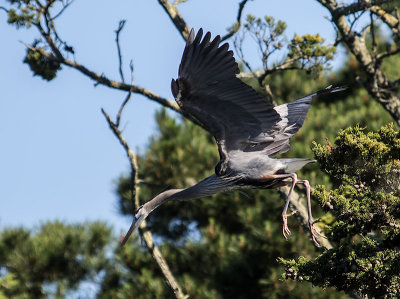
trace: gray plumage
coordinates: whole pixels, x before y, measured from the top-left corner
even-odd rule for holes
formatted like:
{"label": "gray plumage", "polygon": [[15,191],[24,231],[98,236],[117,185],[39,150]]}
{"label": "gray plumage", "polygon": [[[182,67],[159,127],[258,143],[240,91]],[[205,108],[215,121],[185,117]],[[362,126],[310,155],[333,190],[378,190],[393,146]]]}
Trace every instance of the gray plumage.
{"label": "gray plumage", "polygon": [[287,184],[291,186],[282,216],[283,226],[282,232],[286,238],[290,233],[286,223],[286,213],[290,194],[296,184],[300,183],[306,186],[309,209],[309,223],[314,242],[318,245],[314,236],[310,204],[308,181],[298,181],[295,172],[314,160],[300,158],[296,159],[276,159],[271,157],[289,151],[289,140],[301,127],[311,106],[311,99],[317,95],[343,91],[344,87],[329,87],[288,103],[274,107],[252,88],[244,83],[236,76],[240,71],[227,43],[220,46],[220,36],[215,37],[212,41],[209,31],[202,40],[202,28],[196,35],[192,29],[186,44],[179,69],[178,78],[171,81],[171,89],[176,101],[182,110],[194,118],[213,135],[218,146],[220,160],[215,169],[215,174],[203,180],[194,186],[183,190],[179,189],[168,190],[160,194],[142,206],[136,213],[134,221],[122,244],[124,244],[133,230],[147,217],[149,213],[167,201],[195,199],[240,188],[271,188]]}

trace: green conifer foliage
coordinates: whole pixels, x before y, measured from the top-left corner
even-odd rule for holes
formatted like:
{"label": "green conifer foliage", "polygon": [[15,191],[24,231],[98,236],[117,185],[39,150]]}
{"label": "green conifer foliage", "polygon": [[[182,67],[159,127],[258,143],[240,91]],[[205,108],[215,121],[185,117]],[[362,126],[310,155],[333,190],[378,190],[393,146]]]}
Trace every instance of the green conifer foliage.
{"label": "green conifer foliage", "polygon": [[52,295],[59,298],[64,297],[67,291],[78,288],[82,281],[92,281],[105,266],[106,262],[105,253],[105,246],[110,242],[111,230],[105,224],[98,222],[81,225],[68,225],[57,221],[53,223],[44,223],[36,230],[30,230],[19,228],[4,229],[0,234],[0,298],[23,298],[44,298]]}
{"label": "green conifer foliage", "polygon": [[318,286],[332,286],[350,293],[357,293],[377,298],[386,297],[394,298],[400,296],[400,247],[400,133],[394,129],[393,124],[388,124],[376,132],[368,132],[359,126],[353,127],[340,131],[334,143],[325,145],[314,143],[313,150],[322,170],[330,176],[334,188],[330,190],[319,184],[313,193],[314,197],[330,216],[325,217],[325,228],[328,238],[337,244],[334,248],[326,251],[314,259],[302,257],[296,260],[280,260],[287,268],[286,277],[309,281]]}

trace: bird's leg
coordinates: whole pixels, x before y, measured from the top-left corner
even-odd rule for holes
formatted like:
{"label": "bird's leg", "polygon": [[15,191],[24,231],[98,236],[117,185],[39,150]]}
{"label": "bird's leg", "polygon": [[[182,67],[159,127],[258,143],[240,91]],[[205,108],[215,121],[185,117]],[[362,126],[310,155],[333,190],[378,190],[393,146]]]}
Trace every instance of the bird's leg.
{"label": "bird's leg", "polygon": [[310,231],[312,238],[313,241],[316,246],[319,247],[321,246],[316,239],[316,235],[321,236],[321,234],[317,231],[316,231],[314,227],[315,221],[313,221],[313,219],[311,209],[310,189],[310,185],[308,181],[309,180],[302,180],[297,182],[300,183],[304,185],[306,189],[307,204],[308,212],[308,223]]}
{"label": "bird's leg", "polygon": [[290,174],[277,174],[273,175],[274,178],[279,179],[291,178],[292,180],[288,194],[286,199],[284,208],[282,214],[282,233],[285,239],[287,240],[291,233],[288,227],[287,222],[287,217],[288,217],[296,213],[298,211],[294,211],[288,214],[287,213],[288,205],[289,207],[290,196],[297,182],[297,176],[294,172]]}

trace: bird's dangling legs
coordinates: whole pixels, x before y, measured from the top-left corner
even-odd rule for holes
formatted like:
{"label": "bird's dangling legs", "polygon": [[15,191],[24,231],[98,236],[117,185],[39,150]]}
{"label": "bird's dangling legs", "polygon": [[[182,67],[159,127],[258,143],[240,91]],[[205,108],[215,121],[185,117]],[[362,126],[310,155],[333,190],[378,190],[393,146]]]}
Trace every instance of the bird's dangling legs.
{"label": "bird's dangling legs", "polygon": [[286,199],[284,208],[282,214],[282,233],[285,239],[287,240],[291,233],[288,227],[287,222],[287,217],[288,217],[296,213],[298,211],[294,211],[288,214],[287,213],[288,208],[290,199],[290,196],[297,182],[297,176],[294,172],[290,174],[277,174],[273,175],[274,178],[279,179],[284,179],[289,178],[293,179],[291,183],[287,183],[290,184],[290,188]]}
{"label": "bird's dangling legs", "polygon": [[308,181],[309,180],[302,180],[297,182],[298,184],[302,184],[305,186],[306,190],[307,203],[308,213],[308,223],[313,242],[317,247],[321,247],[321,246],[316,239],[316,235],[317,235],[321,237],[323,236],[314,228],[315,221],[313,221],[313,219],[311,209],[310,189],[310,185]]}

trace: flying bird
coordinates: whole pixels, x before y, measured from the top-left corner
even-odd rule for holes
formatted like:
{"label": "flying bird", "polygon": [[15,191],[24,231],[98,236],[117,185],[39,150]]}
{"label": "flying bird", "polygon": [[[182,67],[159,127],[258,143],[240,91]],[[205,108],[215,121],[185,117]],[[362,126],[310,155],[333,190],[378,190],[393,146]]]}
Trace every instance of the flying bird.
{"label": "flying bird", "polygon": [[253,89],[238,78],[239,69],[227,42],[220,46],[221,37],[217,36],[211,40],[211,35],[208,31],[202,39],[203,29],[198,30],[197,36],[192,28],[184,50],[177,79],[171,82],[172,93],[180,108],[194,119],[213,135],[217,143],[220,159],[215,168],[215,173],[193,186],[186,189],[170,189],[159,194],[139,208],[136,212],[131,226],[121,243],[125,244],[131,234],[151,212],[166,202],[178,200],[188,200],[200,198],[223,192],[246,188],[274,188],[286,185],[290,186],[282,214],[282,233],[286,240],[290,234],[286,218],[291,215],[287,213],[290,195],[296,184],[305,185],[308,209],[308,223],[313,241],[318,246],[311,210],[310,187],[308,180],[298,180],[296,172],[305,165],[315,161],[307,158],[271,158],[289,150],[289,140],[302,126],[310,107],[312,98],[318,95],[342,91],[344,87],[329,87],[288,103],[275,107]]}

